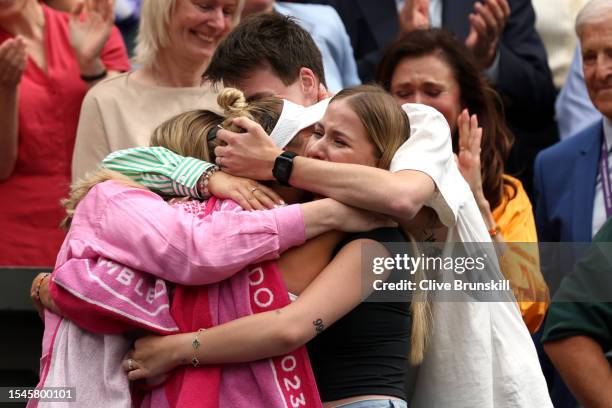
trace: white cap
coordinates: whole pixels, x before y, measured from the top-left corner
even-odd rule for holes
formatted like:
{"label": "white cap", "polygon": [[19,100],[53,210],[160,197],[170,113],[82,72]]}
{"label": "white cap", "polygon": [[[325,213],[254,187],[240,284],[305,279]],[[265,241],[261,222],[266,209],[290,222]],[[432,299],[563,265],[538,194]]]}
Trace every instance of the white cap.
{"label": "white cap", "polygon": [[283,100],[283,108],[279,119],[276,125],[270,134],[275,143],[279,148],[283,148],[303,129],[313,125],[319,121],[323,117],[331,98],[327,98],[314,105],[307,107],[293,103],[287,100]]}

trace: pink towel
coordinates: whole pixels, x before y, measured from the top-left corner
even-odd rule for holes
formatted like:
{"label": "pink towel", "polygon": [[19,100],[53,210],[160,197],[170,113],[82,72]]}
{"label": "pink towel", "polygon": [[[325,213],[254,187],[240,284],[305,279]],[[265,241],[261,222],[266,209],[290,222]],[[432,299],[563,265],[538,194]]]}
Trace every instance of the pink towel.
{"label": "pink towel", "polygon": [[[227,407],[320,407],[321,403],[305,347],[301,347],[289,354],[252,363],[200,368],[185,367],[177,370],[161,390],[155,390],[150,397],[150,401],[162,399],[157,394],[164,393],[169,406]],[[182,332],[195,331],[201,328],[206,328],[247,315],[281,308],[290,302],[285,285],[275,264],[269,262],[251,267],[216,287],[198,288],[178,287],[175,292],[172,307],[172,314]]]}
{"label": "pink towel", "polygon": [[[55,270],[51,289],[54,299],[66,317],[78,325],[68,330],[62,328],[62,320],[55,324],[49,350],[42,367],[40,387],[46,385],[50,366],[69,363],[72,367],[52,367],[53,372],[66,373],[74,370],[91,369],[93,364],[116,364],[116,356],[127,350],[115,350],[125,345],[118,333],[141,329],[160,334],[194,331],[200,328],[207,328],[244,316],[282,307],[289,303],[286,287],[275,265],[269,262],[247,268],[225,281],[200,287],[177,286],[170,308],[168,292],[164,281],[146,273],[131,269],[103,258],[91,259],[70,259]],[[284,356],[250,363],[195,368],[185,367],[176,370],[162,386],[144,394],[134,393],[136,404],[145,407],[227,407],[320,407],[321,403],[305,348],[301,348]],[[92,337],[120,339],[101,343],[110,344],[112,359],[97,354],[84,359],[73,358],[65,359],[54,357],[54,346],[58,332],[63,339],[80,329],[86,329]],[[76,406],[84,405],[95,406],[113,405],[112,393],[101,387],[93,401],[81,400]],[[206,204],[206,213],[213,211],[215,199]],[[77,333],[72,341],[79,342]],[[115,376],[120,373],[113,372],[108,376]]]}

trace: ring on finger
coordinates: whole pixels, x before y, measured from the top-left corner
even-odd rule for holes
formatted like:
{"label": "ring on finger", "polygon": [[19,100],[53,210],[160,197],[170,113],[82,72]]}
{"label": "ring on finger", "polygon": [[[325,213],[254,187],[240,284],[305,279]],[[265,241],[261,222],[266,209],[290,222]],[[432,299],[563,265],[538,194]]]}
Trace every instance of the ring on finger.
{"label": "ring on finger", "polygon": [[131,358],[129,358],[127,362],[128,364],[128,371],[133,371],[134,369],[134,365],[133,367],[134,360]]}
{"label": "ring on finger", "polygon": [[253,193],[259,189],[256,187],[252,187],[251,186],[250,191]]}

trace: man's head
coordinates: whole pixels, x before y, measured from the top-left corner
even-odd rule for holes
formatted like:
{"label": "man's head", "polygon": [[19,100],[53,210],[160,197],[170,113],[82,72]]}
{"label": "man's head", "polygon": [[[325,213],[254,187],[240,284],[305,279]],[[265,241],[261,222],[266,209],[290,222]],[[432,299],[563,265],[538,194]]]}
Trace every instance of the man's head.
{"label": "man's head", "polygon": [[585,81],[590,98],[597,109],[606,117],[612,119],[612,2],[608,0],[591,0],[580,12],[576,21],[576,30],[581,43]]}
{"label": "man's head", "polygon": [[307,106],[316,103],[319,99],[321,85],[325,86],[322,57],[311,36],[291,18],[276,13],[253,15],[238,25],[218,47],[204,76],[213,83],[223,82],[227,86],[232,86],[243,90],[248,98],[258,95],[274,95]]}

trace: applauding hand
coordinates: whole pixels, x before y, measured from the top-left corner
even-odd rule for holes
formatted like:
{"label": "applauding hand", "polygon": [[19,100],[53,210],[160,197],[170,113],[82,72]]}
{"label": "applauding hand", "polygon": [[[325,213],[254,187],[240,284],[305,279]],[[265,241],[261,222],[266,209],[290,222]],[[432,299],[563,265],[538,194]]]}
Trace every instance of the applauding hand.
{"label": "applauding hand", "polygon": [[466,46],[470,49],[482,68],[487,69],[493,64],[497,51],[497,45],[502,34],[511,11],[507,0],[484,0],[484,4],[480,2],[476,2],[474,8],[474,13],[469,15],[470,25],[470,32],[465,42]]}
{"label": "applauding hand", "polygon": [[0,44],[0,88],[5,88],[7,89],[16,88],[19,83],[20,82],[26,66],[27,58],[25,41],[20,37],[18,36],[14,38],[9,39]]}
{"label": "applauding hand", "polygon": [[404,4],[399,14],[400,32],[402,35],[415,30],[429,28],[430,24],[429,13],[429,0],[405,0]]}
{"label": "applauding hand", "polygon": [[99,74],[105,70],[100,57],[103,48],[111,33],[114,21],[113,4],[113,0],[81,0],[75,6],[71,14],[69,28],[70,26],[71,44],[77,57],[77,60],[81,68],[81,75],[94,76]]}

